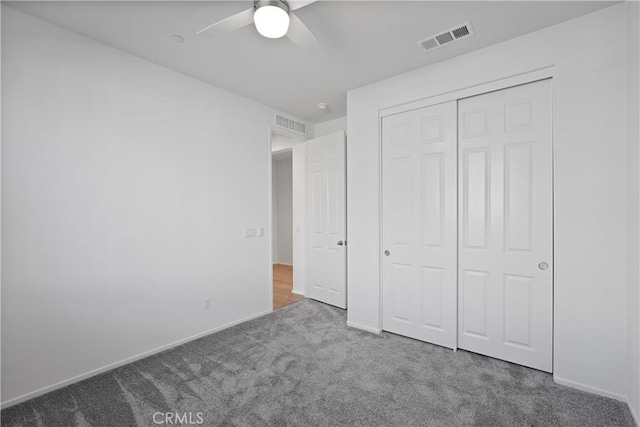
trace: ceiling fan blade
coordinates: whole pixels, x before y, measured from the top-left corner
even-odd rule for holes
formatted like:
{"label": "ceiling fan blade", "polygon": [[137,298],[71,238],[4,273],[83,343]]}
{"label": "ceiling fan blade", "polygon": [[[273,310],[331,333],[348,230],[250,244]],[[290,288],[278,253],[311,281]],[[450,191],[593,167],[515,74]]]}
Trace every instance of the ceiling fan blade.
{"label": "ceiling fan blade", "polygon": [[288,1],[288,3],[291,12],[292,11],[293,11],[309,5],[319,0],[292,0]]}
{"label": "ceiling fan blade", "polygon": [[286,35],[296,44],[306,49],[313,50],[321,49],[321,45],[308,28],[294,13],[290,13],[290,23],[288,31]]}
{"label": "ceiling fan blade", "polygon": [[207,36],[215,36],[223,33],[232,31],[252,24],[254,19],[254,9],[250,8],[217,22],[200,29],[196,34]]}

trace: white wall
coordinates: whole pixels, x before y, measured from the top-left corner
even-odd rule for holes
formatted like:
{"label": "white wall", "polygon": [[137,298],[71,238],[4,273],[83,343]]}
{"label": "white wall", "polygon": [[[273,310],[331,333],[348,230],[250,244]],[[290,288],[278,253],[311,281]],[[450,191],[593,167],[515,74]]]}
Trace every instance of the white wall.
{"label": "white wall", "polygon": [[637,423],[640,423],[640,294],[639,290],[640,274],[640,210],[639,206],[640,190],[640,175],[639,171],[640,157],[639,143],[640,137],[640,129],[639,118],[640,114],[639,103],[640,91],[639,87],[640,15],[640,3],[631,1],[628,5],[628,24],[627,28],[628,58],[628,148],[627,161],[628,173],[627,177],[628,207],[628,245],[627,249],[628,269],[628,368],[629,372],[628,381],[629,406],[634,414]]}
{"label": "white wall", "polygon": [[348,117],[344,116],[339,118],[315,124],[314,128],[315,130],[315,137],[319,137],[331,134],[339,131],[343,131],[347,132],[347,118]]}
{"label": "white wall", "polygon": [[[271,132],[271,149],[274,154],[280,151],[285,151],[290,149],[301,142],[305,141],[305,138],[301,136],[294,136],[290,133],[291,136],[285,136],[279,133]],[[306,125],[312,128],[314,125]]]}
{"label": "white wall", "polygon": [[555,66],[555,188],[556,192],[554,314],[554,377],[559,382],[621,399],[627,396],[627,366],[626,153],[627,90],[626,85],[626,4],[621,4],[574,20],[434,65],[348,92],[348,115],[349,142],[347,146],[348,224],[349,255],[348,260],[348,321],[350,325],[371,330],[381,329],[380,302],[380,189],[378,113],[380,109],[480,84],[550,66]]}
{"label": "white wall", "polygon": [[272,175],[275,198],[274,202],[276,207],[273,211],[275,214],[275,227],[274,232],[276,244],[276,248],[274,254],[274,263],[293,265],[293,202],[292,198],[293,194],[292,181],[292,157],[273,160],[273,170]]}
{"label": "white wall", "polygon": [[[267,227],[269,218],[269,131],[273,110],[2,6],[2,396],[5,405],[62,384],[71,379],[237,321],[272,311],[268,238],[243,238],[245,227]],[[212,297],[212,309],[203,311],[204,297]]]}

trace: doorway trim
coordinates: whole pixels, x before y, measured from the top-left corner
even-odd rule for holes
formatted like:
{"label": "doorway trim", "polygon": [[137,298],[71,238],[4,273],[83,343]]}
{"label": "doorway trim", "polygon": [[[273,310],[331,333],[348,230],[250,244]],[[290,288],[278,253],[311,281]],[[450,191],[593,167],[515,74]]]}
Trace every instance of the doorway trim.
{"label": "doorway trim", "polygon": [[379,301],[379,321],[378,328],[375,332],[379,334],[383,332],[383,249],[383,199],[382,193],[383,183],[383,163],[382,118],[443,103],[462,99],[525,84],[547,79],[551,79],[552,89],[552,161],[551,171],[552,177],[552,252],[551,261],[553,266],[552,285],[552,365],[555,365],[553,348],[555,348],[555,297],[556,269],[555,257],[556,235],[555,225],[556,221],[555,152],[555,128],[556,124],[555,115],[555,65],[546,67],[515,75],[509,76],[468,87],[462,88],[426,98],[402,104],[388,107],[379,110],[378,117],[378,163],[380,196],[378,210],[380,220],[379,227],[379,281],[378,285]]}

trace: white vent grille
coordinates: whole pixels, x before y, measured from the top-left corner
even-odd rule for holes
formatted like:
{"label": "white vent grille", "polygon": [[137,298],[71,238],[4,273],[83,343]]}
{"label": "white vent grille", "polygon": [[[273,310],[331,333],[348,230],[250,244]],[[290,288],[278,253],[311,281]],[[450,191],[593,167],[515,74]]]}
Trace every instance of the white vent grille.
{"label": "white vent grille", "polygon": [[428,37],[417,42],[421,49],[426,52],[440,47],[446,44],[451,43],[470,36],[474,34],[473,30],[469,22],[453,27],[436,35]]}
{"label": "white vent grille", "polygon": [[300,122],[290,118],[284,116],[280,114],[275,114],[275,124],[278,126],[300,134],[306,135],[306,124]]}

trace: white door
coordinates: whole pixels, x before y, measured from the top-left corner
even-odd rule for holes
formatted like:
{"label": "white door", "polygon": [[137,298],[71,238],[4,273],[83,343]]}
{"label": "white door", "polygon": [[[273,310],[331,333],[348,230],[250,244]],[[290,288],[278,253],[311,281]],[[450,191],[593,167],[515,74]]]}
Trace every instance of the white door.
{"label": "white door", "polygon": [[382,191],[383,237],[382,275],[383,279],[383,329],[392,332],[451,348],[456,348],[457,285],[456,164],[457,160],[456,119],[456,100],[446,103],[385,117],[382,121],[382,149],[383,187]]}
{"label": "white door", "polygon": [[342,308],[346,308],[346,221],[345,138],[344,131],[309,140],[307,144],[308,196],[308,278],[307,297]]}
{"label": "white door", "polygon": [[551,79],[528,84],[460,100],[458,105],[459,143],[459,326],[458,347],[545,371],[552,372],[552,122]]}

